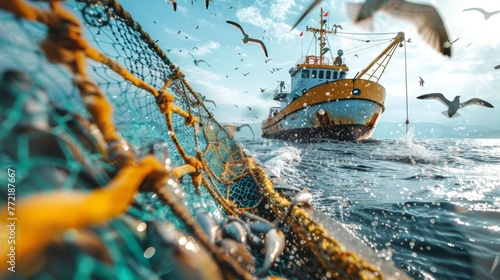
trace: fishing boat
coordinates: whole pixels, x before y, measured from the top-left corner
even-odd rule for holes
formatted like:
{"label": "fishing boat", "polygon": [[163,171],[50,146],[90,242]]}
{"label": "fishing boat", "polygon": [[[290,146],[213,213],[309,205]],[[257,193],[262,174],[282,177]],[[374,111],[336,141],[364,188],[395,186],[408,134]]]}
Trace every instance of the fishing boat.
{"label": "fishing boat", "polygon": [[287,86],[283,80],[275,90],[273,100],[278,102],[281,106],[271,107],[268,116],[262,123],[262,137],[304,142],[322,140],[352,140],[356,141],[370,138],[384,109],[384,105],[386,94],[385,88],[378,82],[393,54],[397,46],[401,46],[404,41],[404,33],[400,32],[380,54],[364,69],[359,72],[352,78],[347,78],[349,69],[343,57],[343,50],[339,48],[334,59],[329,47],[328,35],[337,35],[337,25],[330,29],[321,8],[319,28],[306,27],[306,32],[312,32],[319,46],[319,54],[307,55],[302,57],[296,65],[289,70],[291,78],[291,84]]}

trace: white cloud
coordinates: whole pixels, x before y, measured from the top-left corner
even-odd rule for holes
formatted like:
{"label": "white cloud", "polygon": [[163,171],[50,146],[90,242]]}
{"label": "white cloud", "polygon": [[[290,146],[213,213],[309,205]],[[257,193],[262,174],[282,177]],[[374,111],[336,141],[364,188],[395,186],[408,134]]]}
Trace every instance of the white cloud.
{"label": "white cloud", "polygon": [[272,18],[264,18],[260,10],[255,6],[251,6],[249,7],[243,8],[236,11],[236,15],[241,23],[242,22],[251,24],[255,26],[263,28],[266,32],[267,36],[272,36],[277,39],[278,43],[285,41],[289,41],[297,38],[299,31],[295,30],[291,33],[291,27],[289,24],[271,19]]}
{"label": "white cloud", "polygon": [[285,20],[286,16],[290,13],[292,7],[296,6],[295,2],[292,0],[275,0],[275,2],[271,4],[270,11],[270,13],[271,17],[277,20]]}
{"label": "white cloud", "polygon": [[218,42],[208,41],[204,43],[196,47],[198,48],[196,49],[191,52],[193,55],[202,56],[209,54],[216,50],[220,48],[220,44]]}

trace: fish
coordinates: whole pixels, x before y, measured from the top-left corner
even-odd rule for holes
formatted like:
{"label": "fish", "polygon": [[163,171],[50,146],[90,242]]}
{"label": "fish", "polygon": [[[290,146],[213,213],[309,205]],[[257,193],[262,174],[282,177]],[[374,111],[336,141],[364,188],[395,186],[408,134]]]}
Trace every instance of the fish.
{"label": "fish", "polygon": [[493,105],[486,101],[478,98],[473,98],[461,103],[460,100],[460,96],[456,96],[452,101],[448,100],[443,94],[439,93],[432,93],[423,95],[417,97],[417,99],[435,99],[439,101],[449,108],[447,110],[442,112],[444,116],[451,118],[461,116],[457,112],[459,109],[469,105],[477,105],[484,106],[490,108],[494,108]]}
{"label": "fish", "polygon": [[194,211],[194,216],[196,220],[196,221],[207,235],[209,240],[212,244],[216,244],[222,240],[222,233],[221,229],[213,217],[212,217],[205,211],[199,208]]}
{"label": "fish", "polygon": [[148,227],[147,227],[150,245],[149,248],[153,248],[155,253],[149,260],[158,272],[162,279],[224,279],[221,271],[217,263],[212,257],[209,251],[199,244],[196,239],[177,230],[173,224],[156,220],[148,222]]}
{"label": "fish", "polygon": [[252,214],[248,212],[243,212],[240,216],[241,220],[242,220],[249,224],[251,231],[255,231],[259,233],[265,233],[269,231],[271,229],[275,227],[271,222],[259,216]]}
{"label": "fish", "polygon": [[222,225],[222,236],[225,238],[230,238],[237,241],[241,244],[246,246],[247,242],[247,232],[244,227],[239,221],[233,220],[228,220],[227,222]]}
{"label": "fish", "polygon": [[[241,267],[254,274],[255,270],[256,263],[255,265],[255,260],[253,256],[247,249],[244,245],[239,243],[235,240],[231,239],[223,239],[220,244],[220,247],[228,257],[235,260],[239,263]],[[236,277],[230,276],[225,279],[233,279]]]}
{"label": "fish", "polygon": [[265,252],[264,259],[262,266],[256,270],[255,275],[259,277],[263,277],[267,275],[269,270],[274,263],[277,258],[281,255],[285,247],[285,235],[280,230],[276,228],[272,228],[265,234],[264,241],[264,248]]}
{"label": "fish", "polygon": [[243,34],[244,38],[242,39],[242,43],[246,45],[247,44],[250,42],[255,43],[260,45],[263,52],[266,57],[268,57],[268,54],[267,49],[264,43],[260,40],[249,37],[249,36],[243,29],[240,24],[237,23],[232,21],[225,21],[229,24],[234,26],[239,29],[242,34]]}

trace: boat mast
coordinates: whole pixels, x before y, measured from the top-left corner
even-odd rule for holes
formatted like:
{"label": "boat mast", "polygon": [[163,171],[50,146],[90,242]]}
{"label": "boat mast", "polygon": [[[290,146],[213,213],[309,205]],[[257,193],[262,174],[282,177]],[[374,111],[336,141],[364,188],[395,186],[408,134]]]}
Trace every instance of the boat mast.
{"label": "boat mast", "polygon": [[[357,74],[358,79],[359,78],[364,75],[368,75],[366,79],[371,80],[373,79],[376,82],[378,82],[384,72],[396,49],[399,45],[401,47],[405,40],[405,36],[404,32],[399,32],[390,44],[377,56],[367,67]],[[374,70],[372,74],[367,73],[370,69]]]}
{"label": "boat mast", "polygon": [[307,26],[306,31],[311,32],[315,35],[317,34],[315,33],[319,33],[319,45],[320,47],[319,62],[318,62],[321,66],[323,63],[323,48],[325,47],[327,39],[326,38],[325,34],[336,34],[336,32],[330,31],[325,29],[326,23],[327,25],[327,20],[323,20],[323,8],[321,8],[320,13],[320,29],[316,28],[308,27]]}

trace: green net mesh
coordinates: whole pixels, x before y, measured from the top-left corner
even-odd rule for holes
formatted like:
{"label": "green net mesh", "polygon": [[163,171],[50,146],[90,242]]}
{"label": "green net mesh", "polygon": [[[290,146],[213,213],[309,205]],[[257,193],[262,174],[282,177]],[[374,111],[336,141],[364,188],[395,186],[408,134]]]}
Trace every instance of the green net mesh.
{"label": "green net mesh", "polygon": [[[16,274],[7,272],[9,246],[2,240],[2,253],[7,267],[0,274],[5,278],[70,279],[177,279],[251,278],[266,261],[265,244],[254,246],[225,246],[226,242],[212,243],[209,232],[199,231],[205,214],[220,225],[246,211],[262,216],[271,221],[284,217],[284,213],[290,212],[284,232],[287,241],[284,251],[266,273],[294,279],[337,278],[382,278],[381,274],[352,254],[345,254],[322,228],[298,208],[288,212],[290,202],[274,191],[264,172],[245,154],[240,146],[213,117],[180,72],[136,21],[114,1],[78,0],[62,5],[82,22],[83,39],[102,54],[99,60],[86,58],[86,74],[104,94],[112,109],[111,119],[119,136],[126,141],[135,158],[140,159],[152,154],[170,170],[167,187],[159,190],[148,188],[149,176],[142,181],[126,211],[103,221],[76,226],[81,218],[96,213],[108,203],[112,209],[115,200],[85,204],[91,207],[82,209],[68,206],[70,210],[50,217],[32,210],[28,220],[47,219],[46,224],[54,218],[62,228],[55,228],[36,233],[47,242],[37,251],[33,251],[34,260],[17,260]],[[105,187],[121,174],[124,168],[112,160],[116,155],[112,141],[103,141],[101,128],[95,122],[96,112],[89,112],[87,97],[96,93],[82,94],[75,79],[78,66],[73,62],[55,62],[50,53],[56,50],[42,47],[47,40],[63,45],[68,42],[57,37],[71,28],[72,20],[60,20],[56,32],[54,25],[43,17],[28,19],[12,12],[12,7],[24,1],[7,1],[0,5],[0,70],[1,80],[0,133],[1,189],[2,223],[18,212],[5,212],[14,196],[16,210],[22,200],[38,194],[59,191],[90,193]],[[159,92],[169,92],[179,110],[159,109],[166,96],[158,96],[124,76],[110,61],[115,62],[137,79]],[[175,176],[174,168],[192,164],[187,158],[196,158],[204,167],[187,173],[201,173],[201,185],[190,175]],[[48,11],[56,9],[45,2],[27,2],[31,10]],[[255,237],[266,241],[267,234],[256,229]],[[31,234],[17,231],[17,241]],[[65,47],[73,52],[82,50],[71,45]],[[13,177],[13,192],[6,187]],[[8,238],[10,233],[3,228],[2,237]],[[53,200],[53,206],[57,208],[61,201]],[[251,265],[244,264],[249,255]],[[65,52],[56,55],[64,57]]]}

